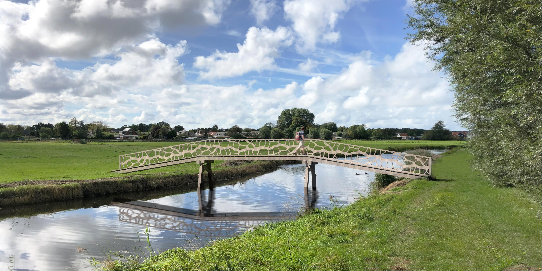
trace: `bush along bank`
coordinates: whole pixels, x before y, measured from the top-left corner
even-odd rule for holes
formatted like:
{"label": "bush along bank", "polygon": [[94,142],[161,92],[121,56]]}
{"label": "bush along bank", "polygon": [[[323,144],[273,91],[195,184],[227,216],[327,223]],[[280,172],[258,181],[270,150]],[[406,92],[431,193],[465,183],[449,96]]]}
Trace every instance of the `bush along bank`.
{"label": "bush along bank", "polygon": [[[111,195],[120,195],[128,193],[169,189],[182,186],[188,189],[197,189],[198,174],[177,174],[175,175],[154,175],[134,176],[106,179],[62,181],[55,184],[55,181],[35,182],[35,184],[16,183],[16,186],[0,188],[0,207],[14,206],[26,204],[33,204],[46,202],[63,201],[101,197]],[[286,161],[270,161],[266,162],[252,163],[231,167],[213,170],[213,179],[216,185],[224,184],[234,179],[242,178],[246,176],[253,176],[273,171],[282,165],[293,163]],[[204,177],[208,176],[205,172]]]}

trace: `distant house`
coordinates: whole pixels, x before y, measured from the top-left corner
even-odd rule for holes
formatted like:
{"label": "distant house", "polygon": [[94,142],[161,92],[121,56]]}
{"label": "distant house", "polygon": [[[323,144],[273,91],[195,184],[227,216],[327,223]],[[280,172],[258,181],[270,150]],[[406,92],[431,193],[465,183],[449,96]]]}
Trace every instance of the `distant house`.
{"label": "distant house", "polygon": [[468,135],[468,131],[452,131],[452,136],[455,137],[459,138],[463,140],[463,139],[467,139]]}
{"label": "distant house", "polygon": [[138,133],[134,131],[130,128],[126,128],[120,132],[119,133],[119,139],[137,139],[139,137]]}
{"label": "distant house", "polygon": [[215,135],[219,132],[208,132],[208,136],[211,137],[216,138],[217,136]]}
{"label": "distant house", "polygon": [[398,133],[396,137],[399,138],[403,139],[401,140],[405,140],[409,139],[409,137],[407,133]]}
{"label": "distant house", "polygon": [[226,132],[216,132],[216,135],[214,136],[215,138],[218,137],[228,138],[230,137],[226,135]]}
{"label": "distant house", "polygon": [[201,137],[205,136],[205,130],[197,130],[195,134],[196,137]]}

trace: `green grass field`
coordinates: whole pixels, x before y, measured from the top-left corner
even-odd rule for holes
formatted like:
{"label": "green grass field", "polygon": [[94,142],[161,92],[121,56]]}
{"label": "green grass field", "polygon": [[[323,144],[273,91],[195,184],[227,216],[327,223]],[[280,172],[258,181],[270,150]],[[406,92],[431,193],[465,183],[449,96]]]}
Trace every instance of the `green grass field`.
{"label": "green grass field", "polygon": [[[25,180],[43,180],[94,179],[124,176],[110,171],[118,169],[118,155],[179,144],[175,142],[117,142],[76,144],[69,142],[0,142],[0,166],[2,174],[0,174],[0,183],[14,182]],[[342,141],[346,143],[378,148],[413,148],[422,147],[445,148],[451,145],[463,144],[465,142],[451,141]],[[180,173],[196,173],[198,169],[195,163],[186,164],[154,169],[128,174],[133,175],[165,173],[175,174]],[[217,162],[214,166],[218,166],[221,162]]]}
{"label": "green grass field", "polygon": [[373,195],[346,207],[329,210],[318,210],[295,221],[270,224],[258,228],[239,237],[218,241],[208,247],[194,251],[173,249],[146,260],[143,264],[132,262],[109,262],[104,266],[113,270],[540,270],[542,264],[542,206],[521,190],[512,188],[496,188],[471,169],[469,161],[472,157],[463,149],[446,154],[435,163],[433,168],[437,181],[416,180],[403,187],[394,188],[390,194]]}
{"label": "green grass field", "polygon": [[[128,174],[118,174],[110,171],[118,169],[118,155],[177,144],[170,142],[123,142],[76,144],[65,142],[46,142],[12,143],[0,142],[0,162],[1,168],[0,183],[28,180],[39,180],[94,179],[123,176]],[[168,172],[176,173],[180,172],[195,173],[199,170],[194,163],[149,170],[133,174],[152,174]]]}
{"label": "green grass field", "polygon": [[339,140],[339,142],[350,144],[389,150],[398,151],[411,150],[409,149],[421,148],[428,149],[426,148],[437,149],[448,149],[454,147],[466,146],[467,142],[465,141],[440,141],[418,140],[380,140],[376,141],[364,140]]}

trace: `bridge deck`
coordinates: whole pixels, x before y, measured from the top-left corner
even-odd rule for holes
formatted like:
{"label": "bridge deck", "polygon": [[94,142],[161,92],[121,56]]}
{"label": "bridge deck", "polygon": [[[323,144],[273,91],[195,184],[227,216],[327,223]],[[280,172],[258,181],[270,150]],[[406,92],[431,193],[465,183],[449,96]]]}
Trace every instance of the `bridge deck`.
{"label": "bridge deck", "polygon": [[306,155],[299,155],[295,156],[289,155],[259,156],[221,156],[214,155],[210,156],[201,156],[173,161],[160,163],[114,171],[120,173],[126,173],[162,167],[193,162],[200,162],[216,160],[228,160],[263,161],[289,161],[312,162],[339,166],[378,173],[393,175],[399,177],[404,177],[412,179],[427,177],[427,175],[413,172],[403,171],[391,169],[385,169],[381,167],[361,164],[350,160],[341,160],[334,158],[317,157]]}

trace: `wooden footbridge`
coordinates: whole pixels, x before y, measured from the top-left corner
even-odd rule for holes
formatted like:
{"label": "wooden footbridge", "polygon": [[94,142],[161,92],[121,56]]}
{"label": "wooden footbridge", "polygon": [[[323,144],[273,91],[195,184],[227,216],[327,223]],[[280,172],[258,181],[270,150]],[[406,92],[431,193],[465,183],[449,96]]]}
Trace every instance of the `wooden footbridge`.
{"label": "wooden footbridge", "polygon": [[305,188],[309,182],[309,175],[312,175],[312,187],[316,187],[315,165],[321,163],[409,178],[413,179],[431,176],[432,161],[430,157],[416,155],[337,142],[322,140],[305,140],[305,146],[306,154],[295,155],[294,151],[299,142],[292,139],[230,139],[224,140],[211,139],[202,141],[191,142],[127,154],[119,155],[119,169],[115,172],[126,173],[161,167],[193,162],[197,162],[200,166],[198,187],[201,183],[202,175],[205,170],[211,176],[211,164],[216,160],[237,160],[260,161],[280,160],[299,161],[305,165]]}

